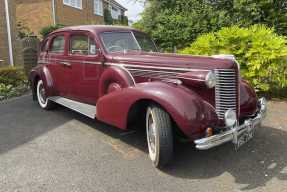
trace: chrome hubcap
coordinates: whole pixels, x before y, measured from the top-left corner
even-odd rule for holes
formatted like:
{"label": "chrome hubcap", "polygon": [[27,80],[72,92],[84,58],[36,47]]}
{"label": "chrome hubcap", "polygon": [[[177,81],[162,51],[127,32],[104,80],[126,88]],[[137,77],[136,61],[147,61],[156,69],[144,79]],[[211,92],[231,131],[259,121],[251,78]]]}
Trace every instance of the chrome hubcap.
{"label": "chrome hubcap", "polygon": [[45,90],[43,85],[42,83],[39,87],[39,98],[41,103],[45,104],[46,102],[46,95]]}
{"label": "chrome hubcap", "polygon": [[148,147],[149,151],[149,155],[152,161],[155,161],[156,159],[157,150],[156,143],[156,134],[157,136],[156,129],[156,123],[153,117],[151,109],[147,114],[146,123],[147,135]]}

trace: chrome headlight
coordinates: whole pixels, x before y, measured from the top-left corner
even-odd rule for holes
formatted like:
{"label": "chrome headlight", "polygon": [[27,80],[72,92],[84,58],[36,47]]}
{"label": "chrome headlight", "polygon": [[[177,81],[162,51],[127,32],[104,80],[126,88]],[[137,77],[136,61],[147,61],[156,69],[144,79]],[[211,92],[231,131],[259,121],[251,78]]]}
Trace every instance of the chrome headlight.
{"label": "chrome headlight", "polygon": [[226,111],[224,116],[225,118],[225,125],[229,127],[233,126],[236,122],[237,118],[237,116],[234,110],[230,109]]}
{"label": "chrome headlight", "polygon": [[206,75],[205,82],[205,83],[208,88],[212,88],[215,87],[216,83],[216,74],[212,71],[211,71]]}
{"label": "chrome headlight", "polygon": [[260,99],[258,100],[260,101],[258,101],[262,111],[265,112],[267,109],[267,102],[265,98],[264,97]]}

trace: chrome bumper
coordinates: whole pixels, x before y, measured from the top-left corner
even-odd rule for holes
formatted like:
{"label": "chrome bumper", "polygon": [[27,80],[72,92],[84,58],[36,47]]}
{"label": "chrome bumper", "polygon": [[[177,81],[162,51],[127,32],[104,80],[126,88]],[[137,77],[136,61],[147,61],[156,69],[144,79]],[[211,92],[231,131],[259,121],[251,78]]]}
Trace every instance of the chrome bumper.
{"label": "chrome bumper", "polygon": [[252,118],[245,120],[243,124],[242,125],[238,125],[234,127],[230,128],[230,130],[208,137],[200,139],[194,141],[196,145],[196,148],[200,150],[206,150],[220,145],[231,141],[235,143],[239,142],[237,141],[238,137],[247,131],[249,131],[260,124],[263,119],[265,118],[267,109],[266,104],[266,102],[264,98],[260,98],[259,101],[260,108],[256,116]]}

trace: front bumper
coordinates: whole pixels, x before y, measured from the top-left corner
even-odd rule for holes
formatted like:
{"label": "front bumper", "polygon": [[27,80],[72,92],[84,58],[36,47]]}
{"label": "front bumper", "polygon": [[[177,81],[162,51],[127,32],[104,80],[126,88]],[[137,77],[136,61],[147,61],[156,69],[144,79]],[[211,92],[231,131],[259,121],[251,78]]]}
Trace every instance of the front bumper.
{"label": "front bumper", "polygon": [[231,128],[227,131],[208,137],[200,139],[194,141],[196,145],[196,148],[200,150],[206,150],[220,145],[231,141],[235,144],[239,143],[238,142],[238,138],[243,134],[247,132],[250,132],[250,129],[253,129],[259,125],[264,118],[265,118],[267,109],[266,106],[266,102],[264,98],[260,98],[262,99],[259,99],[259,110],[256,115],[255,117],[245,120],[243,124],[241,125],[237,125]]}

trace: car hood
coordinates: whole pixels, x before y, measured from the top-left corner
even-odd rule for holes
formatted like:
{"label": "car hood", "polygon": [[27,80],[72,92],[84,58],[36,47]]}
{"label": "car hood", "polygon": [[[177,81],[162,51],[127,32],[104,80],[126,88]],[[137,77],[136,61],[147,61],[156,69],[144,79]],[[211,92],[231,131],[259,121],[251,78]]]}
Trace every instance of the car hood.
{"label": "car hood", "polygon": [[158,53],[136,52],[131,52],[121,53],[117,53],[113,53],[106,56],[109,63],[110,62],[128,64],[149,65],[163,67],[189,68],[194,69],[227,69],[236,68],[236,64],[233,60],[227,59],[214,58],[209,56],[197,56],[185,55],[165,53]]}

